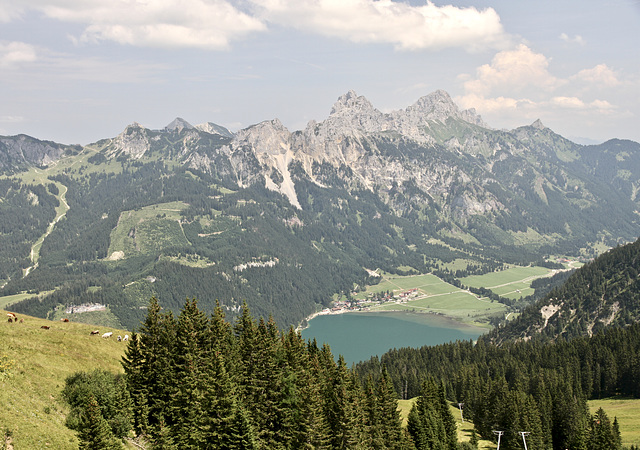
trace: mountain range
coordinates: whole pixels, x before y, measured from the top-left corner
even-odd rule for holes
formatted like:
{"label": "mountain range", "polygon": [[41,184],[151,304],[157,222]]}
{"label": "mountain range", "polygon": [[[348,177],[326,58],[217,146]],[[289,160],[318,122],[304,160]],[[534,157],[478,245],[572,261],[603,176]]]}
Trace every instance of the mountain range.
{"label": "mountain range", "polygon": [[[328,117],[291,133],[278,119],[265,121],[234,133],[212,122],[193,126],[180,117],[158,131],[133,123],[117,136],[82,147],[64,145],[24,136],[0,137],[0,199],[0,295],[37,292],[41,297],[12,305],[34,315],[51,316],[64,305],[93,302],[106,306],[113,323],[128,327],[138,322],[149,296],[157,295],[164,306],[177,309],[187,297],[197,296],[208,310],[219,300],[232,317],[245,299],[258,315],[272,315],[280,324],[295,324],[338,295],[374,282],[369,271],[376,269],[406,273],[437,272],[442,274],[483,273],[507,263],[527,264],[554,255],[595,256],[606,248],[637,239],[640,178],[640,143],[614,139],[599,145],[581,146],[555,133],[539,121],[513,130],[492,130],[474,110],[460,110],[445,91],[436,91],[403,110],[382,113],[365,98],[350,90],[335,102]],[[44,235],[42,246],[32,251],[33,244]]]}

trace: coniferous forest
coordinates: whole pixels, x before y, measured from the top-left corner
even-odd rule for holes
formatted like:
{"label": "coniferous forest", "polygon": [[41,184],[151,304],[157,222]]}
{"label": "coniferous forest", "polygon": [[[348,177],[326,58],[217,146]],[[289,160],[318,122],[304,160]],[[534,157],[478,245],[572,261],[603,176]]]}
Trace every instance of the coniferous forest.
{"label": "coniferous forest", "polygon": [[[103,372],[79,373],[67,379],[63,395],[72,408],[66,425],[77,431],[82,448],[119,448],[122,437],[136,435],[147,448],[182,449],[474,449],[474,442],[459,443],[450,404],[464,403],[464,415],[475,423],[474,436],[495,440],[494,430],[501,430],[501,449],[524,449],[520,432],[526,432],[528,448],[579,449],[584,450],[621,449],[619,425],[601,410],[591,417],[585,400],[614,395],[640,397],[640,325],[558,343],[524,342],[497,347],[483,342],[459,342],[432,347],[396,350],[350,369],[341,357],[335,358],[328,346],[305,341],[292,329],[283,333],[272,320],[254,320],[246,306],[232,325],[218,306],[210,317],[198,308],[196,300],[187,300],[178,316],[162,311],[155,297],[150,303],[147,317],[129,342],[123,358],[124,376]],[[405,428],[401,424],[397,400],[403,397],[417,397]]]}

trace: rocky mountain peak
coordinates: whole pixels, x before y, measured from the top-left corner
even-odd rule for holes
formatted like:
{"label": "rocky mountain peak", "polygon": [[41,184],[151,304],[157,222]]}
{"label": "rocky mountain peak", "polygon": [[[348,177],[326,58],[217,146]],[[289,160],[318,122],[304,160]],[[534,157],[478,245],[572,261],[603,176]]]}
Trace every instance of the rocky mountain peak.
{"label": "rocky mountain peak", "polygon": [[126,154],[135,159],[141,158],[150,147],[149,138],[146,127],[141,126],[139,123],[135,122],[126,127],[120,134],[111,140],[111,148],[107,153],[112,156],[122,153]]}
{"label": "rocky mountain peak", "polygon": [[285,152],[290,147],[290,142],[291,134],[278,118],[272,120],[264,121],[239,131],[235,136],[233,147],[247,146],[251,147],[256,154],[266,153],[267,154],[276,154]]}
{"label": "rocky mountain peak", "polygon": [[546,128],[543,124],[540,119],[538,119],[530,125],[532,127],[539,130],[543,130]]}
{"label": "rocky mountain peak", "polygon": [[420,98],[415,104],[408,107],[405,111],[418,112],[425,120],[437,120],[443,122],[450,117],[458,117],[460,114],[458,107],[447,92],[442,90],[438,90],[428,95]]}
{"label": "rocky mountain peak", "polygon": [[196,125],[195,128],[201,131],[211,134],[232,138],[235,135],[231,131],[224,127],[220,125],[210,122],[205,123]]}
{"label": "rocky mountain peak", "polygon": [[369,110],[375,110],[372,104],[363,96],[358,96],[354,90],[349,90],[347,93],[340,96],[332,108],[330,115],[340,114],[345,112]]}
{"label": "rocky mountain peak", "polygon": [[175,119],[164,128],[164,131],[173,132],[178,132],[178,133],[185,129],[194,129],[194,127],[185,120],[179,117]]}

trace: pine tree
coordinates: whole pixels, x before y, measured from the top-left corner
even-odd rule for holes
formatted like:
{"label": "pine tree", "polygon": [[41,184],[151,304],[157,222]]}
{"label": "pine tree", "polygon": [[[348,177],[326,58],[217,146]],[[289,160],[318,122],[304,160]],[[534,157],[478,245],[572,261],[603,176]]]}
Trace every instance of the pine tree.
{"label": "pine tree", "polygon": [[121,444],[113,434],[107,422],[102,415],[100,408],[94,396],[89,394],[87,405],[78,436],[80,441],[79,450],[115,450],[123,448]]}
{"label": "pine tree", "polygon": [[404,434],[398,408],[398,402],[392,381],[384,364],[383,366],[382,373],[377,386],[376,400],[378,413],[377,415],[378,425],[382,438],[383,448],[390,449],[398,449],[403,447],[406,443],[404,440]]}
{"label": "pine tree", "polygon": [[601,408],[599,408],[592,418],[587,447],[588,450],[605,450],[603,449],[619,450],[621,447],[620,443],[619,430],[617,435],[612,424],[605,411]]}
{"label": "pine tree", "polygon": [[143,355],[141,351],[137,333],[133,333],[129,342],[125,350],[125,354],[122,358],[122,363],[125,373],[128,389],[132,402],[132,413],[134,424],[134,430],[137,435],[143,435],[147,433],[148,429],[148,410],[147,387],[144,377],[144,362]]}
{"label": "pine tree", "polygon": [[162,314],[158,300],[154,297],[150,301],[146,318],[139,331],[140,352],[142,356],[142,378],[147,389],[146,393],[148,414],[147,424],[153,430],[157,430],[160,422],[160,417],[166,417],[166,408],[169,402],[173,385],[171,374],[171,363],[174,352],[176,325],[172,313]]}

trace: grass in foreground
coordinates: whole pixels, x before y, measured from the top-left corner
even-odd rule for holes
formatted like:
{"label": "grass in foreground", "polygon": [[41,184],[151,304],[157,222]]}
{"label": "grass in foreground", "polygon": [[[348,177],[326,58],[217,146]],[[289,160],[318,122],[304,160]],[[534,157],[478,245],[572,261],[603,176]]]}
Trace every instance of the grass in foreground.
{"label": "grass in foreground", "polygon": [[[0,426],[10,431],[15,449],[78,449],[76,434],[64,425],[67,407],[61,397],[61,391],[66,377],[80,371],[90,371],[98,368],[121,373],[120,357],[124,354],[125,343],[117,342],[115,335],[125,335],[126,331],[71,322],[65,323],[19,315],[17,319],[24,318],[24,323],[7,323],[6,311],[0,310],[0,340],[2,344],[0,354]],[[92,329],[99,329],[100,333],[111,331],[115,334],[109,339],[89,335]],[[50,326],[50,330],[40,329],[42,325]]]}

